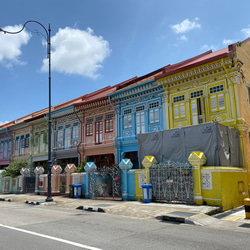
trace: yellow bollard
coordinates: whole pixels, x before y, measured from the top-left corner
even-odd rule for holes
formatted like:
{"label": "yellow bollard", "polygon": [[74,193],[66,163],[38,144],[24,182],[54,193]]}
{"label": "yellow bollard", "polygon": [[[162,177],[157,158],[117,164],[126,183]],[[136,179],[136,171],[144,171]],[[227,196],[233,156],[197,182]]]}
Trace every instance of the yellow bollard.
{"label": "yellow bollard", "polygon": [[245,217],[246,219],[250,219],[250,198],[246,198],[244,199],[245,213]]}

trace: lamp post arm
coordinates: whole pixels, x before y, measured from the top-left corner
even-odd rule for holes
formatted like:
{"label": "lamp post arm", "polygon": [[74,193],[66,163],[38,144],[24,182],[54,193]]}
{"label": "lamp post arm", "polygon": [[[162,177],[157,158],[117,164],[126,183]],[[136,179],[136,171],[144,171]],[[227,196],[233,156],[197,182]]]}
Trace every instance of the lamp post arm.
{"label": "lamp post arm", "polygon": [[26,22],[25,22],[23,26],[19,31],[13,32],[7,31],[0,28],[0,31],[5,33],[6,34],[17,34],[23,31],[25,27],[28,23],[33,22],[39,24],[45,31],[47,36],[47,40],[49,39],[49,35],[48,30],[43,26],[45,25],[43,25],[39,22],[34,20],[30,20]]}
{"label": "lamp post arm", "polygon": [[39,24],[44,30],[46,32],[47,40],[47,54],[49,61],[49,111],[48,130],[49,135],[48,146],[48,192],[46,201],[49,202],[53,201],[52,197],[51,196],[51,170],[52,166],[51,155],[51,33],[50,24],[48,31],[40,22],[33,20],[28,20],[30,21],[26,21],[23,26],[19,31],[12,32],[4,30],[0,28],[0,32],[2,32],[5,34],[17,34],[23,31],[26,25],[31,22]]}

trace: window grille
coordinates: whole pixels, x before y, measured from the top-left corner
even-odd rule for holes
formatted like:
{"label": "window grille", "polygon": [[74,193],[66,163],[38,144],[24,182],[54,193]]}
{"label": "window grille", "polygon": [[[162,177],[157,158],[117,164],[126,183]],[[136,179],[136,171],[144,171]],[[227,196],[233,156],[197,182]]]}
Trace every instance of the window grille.
{"label": "window grille", "polygon": [[96,117],[96,122],[102,121],[103,120],[103,116],[98,116],[100,117]]}
{"label": "window grille", "polygon": [[210,93],[211,94],[223,91],[224,89],[224,85],[217,85],[219,86],[212,87],[209,89]]}
{"label": "window grille", "polygon": [[78,126],[79,124],[79,122],[75,122],[74,121],[73,126]]}
{"label": "window grille", "polygon": [[191,100],[192,98],[196,98],[202,96],[203,96],[203,90],[198,90],[200,91],[197,91],[190,93]]}
{"label": "window grille", "polygon": [[138,112],[143,111],[145,107],[144,106],[143,104],[142,106],[140,106],[136,107],[136,112]]}
{"label": "window grille", "polygon": [[149,109],[150,109],[154,108],[159,107],[159,102],[157,102],[159,101],[155,102],[149,104]]}
{"label": "window grille", "polygon": [[132,108],[124,110],[124,115],[132,113]]}
{"label": "window grille", "polygon": [[93,118],[89,119],[87,119],[86,123],[89,124],[89,123],[93,123]]}
{"label": "window grille", "polygon": [[106,115],[106,120],[111,119],[114,117],[114,114],[110,114]]}
{"label": "window grille", "polygon": [[184,101],[185,99],[185,95],[181,95],[181,96],[174,97],[173,100],[174,103]]}

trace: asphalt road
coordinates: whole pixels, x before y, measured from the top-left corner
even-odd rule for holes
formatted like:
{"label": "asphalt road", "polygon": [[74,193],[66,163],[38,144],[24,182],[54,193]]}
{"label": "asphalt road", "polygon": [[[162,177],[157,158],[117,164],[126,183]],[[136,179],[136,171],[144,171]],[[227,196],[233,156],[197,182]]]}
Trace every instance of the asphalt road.
{"label": "asphalt road", "polygon": [[226,230],[183,224],[168,223],[156,220],[149,220],[137,219],[107,214],[75,210],[52,209],[48,207],[17,204],[2,202],[0,205],[0,232],[1,238],[0,245],[0,249],[16,250],[31,249],[62,249],[107,249],[111,250],[116,249],[207,249],[249,249],[250,243],[249,233],[237,232],[228,229]]}

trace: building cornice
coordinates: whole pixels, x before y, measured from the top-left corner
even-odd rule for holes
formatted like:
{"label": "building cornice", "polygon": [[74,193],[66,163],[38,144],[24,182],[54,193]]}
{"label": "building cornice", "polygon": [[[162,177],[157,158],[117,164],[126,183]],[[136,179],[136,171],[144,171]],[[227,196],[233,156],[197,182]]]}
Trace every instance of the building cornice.
{"label": "building cornice", "polygon": [[130,99],[138,98],[138,97],[161,91],[162,90],[163,90],[162,86],[158,84],[159,83],[154,80],[149,80],[151,81],[144,82],[121,91],[115,93],[109,96],[117,102],[122,102],[126,101]]}
{"label": "building cornice", "polygon": [[180,72],[176,74],[170,75],[168,76],[157,80],[159,84],[164,86],[164,88],[169,87],[173,87],[177,85],[186,83],[189,81],[196,80],[209,77],[212,75],[218,74],[224,71],[223,70],[222,60],[224,60],[224,64],[227,68],[231,67],[232,63],[230,59],[226,58],[227,59],[222,59],[218,60],[196,67]]}

